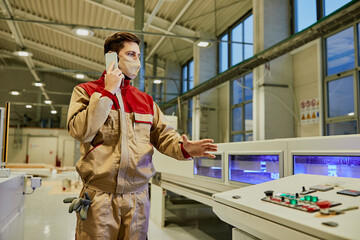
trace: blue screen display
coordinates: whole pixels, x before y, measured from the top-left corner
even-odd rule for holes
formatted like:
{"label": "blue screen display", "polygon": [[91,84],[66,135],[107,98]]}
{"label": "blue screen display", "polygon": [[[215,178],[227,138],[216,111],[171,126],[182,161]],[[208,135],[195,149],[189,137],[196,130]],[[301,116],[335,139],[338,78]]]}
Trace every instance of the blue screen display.
{"label": "blue screen display", "polygon": [[229,155],[229,180],[234,181],[252,184],[257,184],[277,179],[279,178],[279,155]]}
{"label": "blue screen display", "polygon": [[343,156],[315,155],[293,155],[294,167],[294,174],[300,174],[298,173],[308,174],[323,175],[330,176],[343,177],[360,178],[360,156]]}
{"label": "blue screen display", "polygon": [[219,155],[213,154],[216,156],[215,158],[197,157],[194,160],[194,174],[213,178],[222,179],[222,159],[221,155]]}

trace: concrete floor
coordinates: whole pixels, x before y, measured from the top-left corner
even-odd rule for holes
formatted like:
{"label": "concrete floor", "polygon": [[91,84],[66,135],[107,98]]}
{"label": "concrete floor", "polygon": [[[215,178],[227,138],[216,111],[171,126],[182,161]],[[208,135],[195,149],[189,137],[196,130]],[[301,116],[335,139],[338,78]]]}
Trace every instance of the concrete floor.
{"label": "concrete floor", "polygon": [[[74,196],[74,193],[69,194],[65,193],[55,194],[51,187],[48,183],[56,181],[62,182],[62,179],[69,178],[73,181],[77,180],[77,175],[72,172],[64,172],[60,174],[56,174],[49,178],[44,178],[42,187],[38,189],[32,194],[27,196],[25,202],[25,240],[40,240],[44,239],[49,240],[70,240],[75,239],[75,231],[76,219],[75,214],[68,214],[68,205],[61,202],[64,198]],[[195,239],[208,240],[220,239],[222,240],[231,239],[231,227],[219,220],[209,207],[205,207],[199,208],[177,209],[167,210],[165,215],[166,219],[166,228],[161,228],[150,220],[148,236],[149,240],[176,240],[180,239],[195,240]]]}

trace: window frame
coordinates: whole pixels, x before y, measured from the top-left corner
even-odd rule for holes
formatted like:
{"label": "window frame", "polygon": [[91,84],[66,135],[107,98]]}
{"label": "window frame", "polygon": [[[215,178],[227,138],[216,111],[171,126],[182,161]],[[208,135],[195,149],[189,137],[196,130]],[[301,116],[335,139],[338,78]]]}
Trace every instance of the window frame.
{"label": "window frame", "polygon": [[[253,74],[253,73],[253,71],[249,71],[245,73],[234,79],[230,81],[230,87],[229,85],[230,91],[230,97],[229,112],[230,116],[229,121],[230,122],[229,127],[229,142],[233,142],[233,136],[236,135],[242,135],[243,139],[242,142],[246,142],[246,135],[249,134],[253,134],[254,130],[255,129],[245,131],[245,105],[251,103],[253,103],[253,97],[249,100],[245,101],[245,88],[242,88],[242,101],[243,102],[232,105],[233,94],[232,87],[233,81],[235,81],[240,78],[242,78],[244,86],[245,84],[245,76],[249,74]],[[242,120],[242,130],[240,131],[233,131],[233,109],[237,108],[241,106]],[[252,80],[254,79],[254,75],[252,75]],[[251,118],[254,120],[254,117]]]}
{"label": "window frame", "polygon": [[[246,60],[247,59],[244,59],[245,50],[244,48],[244,44],[242,45],[243,51],[243,60],[238,63],[237,63],[232,66],[231,54],[232,48],[231,44],[232,34],[231,35],[232,30],[240,24],[240,23],[244,23],[245,18],[246,20],[249,16],[253,15],[253,11],[252,9],[247,12],[241,17],[233,24],[228,27],[227,29],[217,36],[217,39],[220,40],[224,35],[228,34],[228,64],[227,68],[223,71],[221,73],[220,68],[220,43],[222,42],[218,42],[217,47],[217,73],[219,74],[225,72],[232,67]],[[243,37],[244,39],[244,24],[243,24],[242,29]]]}
{"label": "window frame", "polygon": [[[323,89],[324,100],[323,104],[324,108],[323,115],[324,122],[323,127],[323,132],[325,136],[329,136],[328,128],[328,124],[344,122],[356,121],[357,132],[353,134],[357,134],[360,133],[360,85],[360,80],[359,51],[360,39],[357,37],[359,36],[358,29],[360,30],[360,21],[349,24],[341,28],[322,37],[322,61]],[[355,67],[351,69],[338,73],[327,76],[327,58],[326,54],[327,50],[326,41],[327,38],[332,36],[345,30],[352,27],[354,39],[354,57]],[[328,86],[327,88],[329,82],[338,80],[349,76],[353,76],[354,112],[354,116],[346,116],[328,117]]]}
{"label": "window frame", "polygon": [[[186,63],[181,66],[181,94],[183,94],[191,89],[189,89],[190,83],[190,64],[193,60],[193,58],[190,58]],[[184,77],[183,70],[186,65],[187,69],[187,77],[185,81]],[[187,90],[184,92],[183,90],[184,82],[186,82]]]}
{"label": "window frame", "polygon": [[316,5],[317,21],[312,24],[306,27],[300,31],[296,32],[296,19],[295,2],[297,0],[291,0],[291,23],[291,34],[296,34],[306,29],[312,25],[319,21],[323,18],[328,16],[342,8],[348,4],[350,4],[352,0],[331,13],[327,15],[325,15],[325,1],[327,0],[316,0]]}

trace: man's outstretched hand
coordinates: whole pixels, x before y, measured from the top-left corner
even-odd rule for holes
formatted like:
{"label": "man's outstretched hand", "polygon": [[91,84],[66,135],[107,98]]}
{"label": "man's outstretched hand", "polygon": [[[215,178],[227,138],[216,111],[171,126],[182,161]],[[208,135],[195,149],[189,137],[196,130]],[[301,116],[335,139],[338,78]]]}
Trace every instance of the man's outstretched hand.
{"label": "man's outstretched hand", "polygon": [[186,135],[182,135],[183,142],[183,146],[187,153],[193,157],[206,157],[215,158],[215,155],[208,153],[209,152],[213,152],[217,151],[217,145],[213,144],[211,144],[215,141],[211,139],[206,139],[195,141],[189,141]]}

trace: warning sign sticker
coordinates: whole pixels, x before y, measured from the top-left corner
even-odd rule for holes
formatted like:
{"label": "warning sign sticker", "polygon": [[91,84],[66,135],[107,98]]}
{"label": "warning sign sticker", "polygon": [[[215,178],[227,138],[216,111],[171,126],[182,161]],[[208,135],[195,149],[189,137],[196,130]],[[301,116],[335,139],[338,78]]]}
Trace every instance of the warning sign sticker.
{"label": "warning sign sticker", "polygon": [[319,121],[319,109],[320,105],[319,100],[318,98],[310,98],[312,99],[307,99],[300,101],[300,119],[301,125],[311,124],[314,123],[318,123]]}

